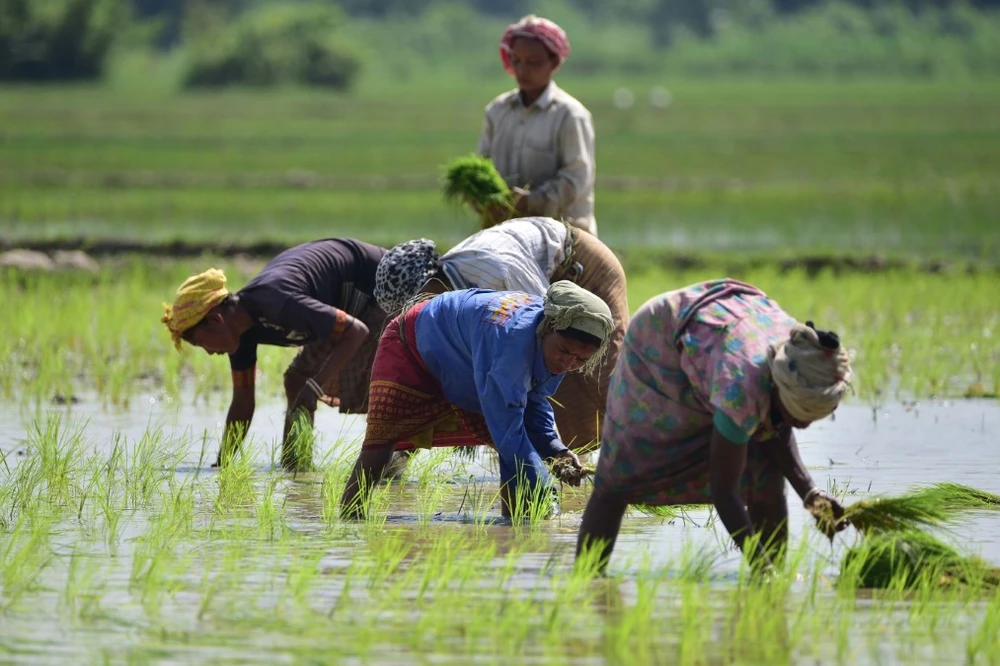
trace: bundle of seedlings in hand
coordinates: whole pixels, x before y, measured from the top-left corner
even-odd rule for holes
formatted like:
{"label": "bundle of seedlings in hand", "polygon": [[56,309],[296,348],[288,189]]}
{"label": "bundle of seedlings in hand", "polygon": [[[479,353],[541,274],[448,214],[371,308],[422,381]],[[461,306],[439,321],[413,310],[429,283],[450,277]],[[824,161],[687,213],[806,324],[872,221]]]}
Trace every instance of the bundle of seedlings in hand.
{"label": "bundle of seedlings in hand", "polygon": [[[878,498],[861,501],[846,507],[843,518],[861,532],[867,535],[875,533],[915,531],[925,527],[947,524],[956,518],[959,512],[973,510],[1000,510],[1000,496],[959,484],[947,482],[924,487],[897,497]],[[820,522],[833,520],[832,514],[819,516]]]}
{"label": "bundle of seedlings in hand", "polygon": [[554,476],[562,482],[574,487],[579,486],[583,479],[594,474],[597,470],[591,466],[577,466],[572,459],[565,457],[559,457],[552,462],[550,468]]}
{"label": "bundle of seedlings in hand", "polygon": [[[841,566],[841,576],[855,577],[858,587],[877,588],[900,586],[908,589],[924,584],[944,586],[960,584],[971,587],[993,589],[1000,585],[1000,573],[978,558],[965,556],[921,529],[951,523],[963,510],[1000,510],[1000,496],[956,483],[938,483],[900,496],[860,501],[845,508],[843,518],[863,534],[864,538],[847,552]],[[820,516],[821,527],[824,519],[832,521],[832,515]]]}
{"label": "bundle of seedlings in hand", "polygon": [[[516,216],[514,195],[489,158],[476,155],[470,155],[455,159],[446,168],[444,184],[444,193],[446,200],[457,200],[471,206],[480,217],[483,229]],[[505,218],[497,212],[508,211],[509,215]]]}
{"label": "bundle of seedlings in hand", "polygon": [[986,590],[995,590],[1000,584],[1000,570],[991,567],[979,558],[965,556],[935,537],[920,531],[907,530],[900,532],[876,533],[866,537],[856,546],[848,550],[841,564],[841,576],[853,580],[858,588],[892,588],[913,589],[925,584],[943,587],[959,585]]}

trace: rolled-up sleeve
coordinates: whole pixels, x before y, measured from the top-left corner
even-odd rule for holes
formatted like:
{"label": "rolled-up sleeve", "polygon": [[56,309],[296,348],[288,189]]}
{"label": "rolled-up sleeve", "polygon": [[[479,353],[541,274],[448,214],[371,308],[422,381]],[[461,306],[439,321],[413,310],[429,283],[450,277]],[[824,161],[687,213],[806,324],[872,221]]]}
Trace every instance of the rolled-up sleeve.
{"label": "rolled-up sleeve", "polygon": [[558,171],[554,178],[533,189],[527,197],[526,206],[528,214],[556,217],[593,189],[595,177],[595,154],[594,149],[595,135],[590,114],[575,115],[571,114],[564,119],[558,134]]}

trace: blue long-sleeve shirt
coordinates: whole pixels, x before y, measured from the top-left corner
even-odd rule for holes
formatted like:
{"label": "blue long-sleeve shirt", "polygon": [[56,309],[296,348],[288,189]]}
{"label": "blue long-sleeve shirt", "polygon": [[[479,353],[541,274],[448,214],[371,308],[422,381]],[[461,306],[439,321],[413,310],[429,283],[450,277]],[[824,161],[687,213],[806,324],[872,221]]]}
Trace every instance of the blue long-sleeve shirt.
{"label": "blue long-sleeve shirt", "polygon": [[536,329],[544,316],[542,298],[522,293],[470,289],[445,293],[432,299],[419,313],[416,323],[416,348],[429,370],[441,383],[447,400],[460,407],[483,415],[501,460],[501,475],[508,478],[522,468],[531,481],[549,477],[540,461],[566,450],[556,433],[553,409],[547,398],[554,393],[563,376],[547,372]]}

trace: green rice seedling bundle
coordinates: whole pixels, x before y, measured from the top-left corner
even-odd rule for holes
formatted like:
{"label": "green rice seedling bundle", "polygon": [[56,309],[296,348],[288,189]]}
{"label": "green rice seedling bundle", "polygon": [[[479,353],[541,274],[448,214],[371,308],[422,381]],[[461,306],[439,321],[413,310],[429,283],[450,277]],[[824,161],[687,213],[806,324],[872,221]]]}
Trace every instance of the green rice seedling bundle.
{"label": "green rice seedling bundle", "polygon": [[963,555],[947,544],[925,532],[913,530],[897,532],[877,533],[865,537],[859,544],[848,551],[841,563],[841,575],[853,579],[858,587],[883,589],[897,587],[912,589],[924,584],[945,587],[960,585],[978,589],[996,589],[1000,583],[1000,570],[991,567],[981,559]]}
{"label": "green rice seedling bundle", "polygon": [[925,583],[941,586],[962,585],[977,588],[996,588],[1000,582],[1000,570],[992,568],[980,559],[963,555],[922,529],[948,524],[964,511],[1000,509],[1000,496],[956,483],[944,482],[921,488],[900,496],[865,500],[845,508],[844,518],[865,536],[847,552],[841,566],[841,574],[863,588],[885,588],[899,586],[909,590]]}
{"label": "green rice seedling bundle", "polygon": [[[858,502],[846,507],[843,518],[861,532],[867,535],[891,532],[913,532],[926,527],[942,525],[952,522],[962,511],[977,510],[1000,510],[1000,496],[956,483],[944,482],[917,489],[909,493],[894,497],[875,498]],[[821,520],[832,520],[828,507],[819,508]]]}
{"label": "green rice seedling bundle", "polygon": [[489,158],[476,155],[468,155],[454,160],[447,165],[445,174],[444,191],[446,200],[453,201],[457,200],[470,206],[479,214],[484,229],[500,221],[495,214],[496,210],[506,208],[510,213],[509,218],[515,216],[514,203],[514,195]]}

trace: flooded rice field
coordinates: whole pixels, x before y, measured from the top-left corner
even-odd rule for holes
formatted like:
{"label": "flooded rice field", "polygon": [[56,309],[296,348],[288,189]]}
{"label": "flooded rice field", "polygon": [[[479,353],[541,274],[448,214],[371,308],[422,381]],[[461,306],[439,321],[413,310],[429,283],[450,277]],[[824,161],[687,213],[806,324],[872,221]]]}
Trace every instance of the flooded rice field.
{"label": "flooded rice field", "polygon": [[[221,472],[212,468],[222,427],[220,409],[144,397],[125,410],[75,405],[28,411],[18,405],[0,405],[0,521],[0,652],[5,663],[694,663],[994,664],[1000,662],[1000,601],[975,591],[858,592],[838,586],[839,559],[857,535],[850,529],[830,544],[811,526],[811,518],[791,499],[792,550],[787,574],[764,585],[748,582],[741,558],[706,506],[658,518],[634,512],[627,517],[606,579],[574,575],[573,548],[587,489],[564,489],[560,514],[538,525],[512,525],[500,517],[495,466],[487,450],[471,461],[442,450],[419,452],[401,482],[383,489],[377,517],[361,522],[340,521],[336,504],[363,435],[364,417],[343,417],[328,408],[317,414],[316,471],[292,476],[272,463],[283,416],[282,404],[259,406],[248,445],[252,455]],[[953,481],[1000,494],[995,462],[1000,406],[994,401],[896,403],[878,409],[852,403],[798,435],[802,454],[817,480],[850,502],[938,481]],[[969,553],[1000,564],[1000,512],[974,514],[943,535]]]}

